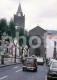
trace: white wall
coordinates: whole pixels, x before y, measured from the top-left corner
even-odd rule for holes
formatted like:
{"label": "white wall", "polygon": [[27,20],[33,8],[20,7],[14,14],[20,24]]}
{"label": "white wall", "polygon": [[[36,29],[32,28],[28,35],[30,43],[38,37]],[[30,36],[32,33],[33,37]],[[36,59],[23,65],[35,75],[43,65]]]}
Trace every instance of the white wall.
{"label": "white wall", "polygon": [[[16,49],[16,55],[19,56],[20,55],[18,46]],[[15,55],[15,46],[13,49],[13,55]]]}
{"label": "white wall", "polygon": [[53,58],[54,48],[54,42],[51,38],[50,40],[47,36],[46,43],[46,58]]}

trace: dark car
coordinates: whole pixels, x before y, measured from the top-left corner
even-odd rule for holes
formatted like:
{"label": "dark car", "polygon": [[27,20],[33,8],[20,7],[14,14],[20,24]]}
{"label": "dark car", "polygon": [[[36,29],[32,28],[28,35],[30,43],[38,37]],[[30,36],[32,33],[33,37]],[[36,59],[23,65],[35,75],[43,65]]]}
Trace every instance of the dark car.
{"label": "dark car", "polygon": [[30,57],[26,57],[23,64],[23,71],[28,70],[32,70],[37,71],[37,60],[34,58]]}
{"label": "dark car", "polygon": [[47,80],[51,80],[52,79],[53,80],[57,80],[57,61],[56,61],[51,64],[47,74]]}

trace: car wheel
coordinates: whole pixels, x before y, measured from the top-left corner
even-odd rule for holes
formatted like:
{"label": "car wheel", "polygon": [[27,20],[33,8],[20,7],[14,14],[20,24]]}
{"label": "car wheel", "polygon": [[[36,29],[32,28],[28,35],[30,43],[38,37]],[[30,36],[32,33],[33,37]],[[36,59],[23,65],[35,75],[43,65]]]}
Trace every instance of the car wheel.
{"label": "car wheel", "polygon": [[37,68],[33,71],[37,72]]}
{"label": "car wheel", "polygon": [[51,79],[46,79],[49,80]]}
{"label": "car wheel", "polygon": [[25,68],[23,68],[23,71],[25,71]]}
{"label": "car wheel", "polygon": [[50,80],[52,79],[49,79],[47,76],[47,80]]}

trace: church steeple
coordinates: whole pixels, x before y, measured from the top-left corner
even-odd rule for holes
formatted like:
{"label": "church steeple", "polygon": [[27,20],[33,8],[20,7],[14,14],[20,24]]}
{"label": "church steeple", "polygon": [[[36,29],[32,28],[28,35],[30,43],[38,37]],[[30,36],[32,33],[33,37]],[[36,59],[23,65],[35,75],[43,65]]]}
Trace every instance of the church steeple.
{"label": "church steeple", "polygon": [[20,14],[22,15],[23,14],[22,11],[21,4],[19,2],[18,11],[17,9],[17,14],[21,13]]}
{"label": "church steeple", "polygon": [[18,9],[16,14],[14,16],[14,21],[16,27],[17,25],[19,29],[21,27],[24,28],[25,26],[25,15],[23,15],[22,8],[21,9],[21,4],[19,3]]}

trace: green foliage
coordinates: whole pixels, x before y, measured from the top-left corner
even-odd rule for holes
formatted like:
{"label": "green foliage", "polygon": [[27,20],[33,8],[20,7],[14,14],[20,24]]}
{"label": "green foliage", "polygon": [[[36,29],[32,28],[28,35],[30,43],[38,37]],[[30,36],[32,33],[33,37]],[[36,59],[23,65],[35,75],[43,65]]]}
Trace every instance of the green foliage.
{"label": "green foliage", "polygon": [[23,39],[19,39],[19,45],[22,46],[23,44]]}
{"label": "green foliage", "polygon": [[9,25],[6,30],[6,32],[10,37],[11,35],[11,28],[10,30]]}
{"label": "green foliage", "polygon": [[[22,36],[24,36],[24,28],[20,27],[22,28],[19,28],[19,37]],[[22,46],[23,42],[23,41],[22,37],[20,40],[19,38],[19,45]]]}
{"label": "green foliage", "polygon": [[30,36],[28,34],[26,37],[26,44],[28,47],[29,48],[30,47],[29,42]]}
{"label": "green foliage", "polygon": [[[12,37],[14,38],[15,36],[15,31],[16,33],[15,29],[15,25],[13,20],[11,19],[9,23],[10,24],[8,24],[6,19],[2,18],[1,20],[0,18],[0,41],[2,38],[2,36],[5,31],[6,33],[7,34]],[[0,43],[0,45],[1,45],[1,44]]]}
{"label": "green foliage", "polygon": [[[10,20],[9,25],[7,23],[6,19],[2,18],[4,19],[0,19],[0,39],[1,41],[1,37],[4,31],[5,32],[6,30],[6,33],[10,36],[14,38],[16,34],[15,25],[13,19]],[[27,30],[23,30],[25,29],[21,27],[18,29],[19,33],[19,38],[21,36],[25,36],[26,38],[26,43],[29,48],[29,38],[30,38],[28,34],[28,31]],[[22,46],[23,44],[23,39],[20,39],[19,41],[19,45]]]}
{"label": "green foliage", "polygon": [[[2,36],[3,32],[5,32],[7,28],[7,23],[6,19],[2,18],[4,19],[0,19],[0,40],[2,40]],[[0,44],[1,46],[1,42]]]}
{"label": "green foliage", "polygon": [[14,21],[11,19],[9,23],[9,33],[14,39],[15,35],[15,31],[16,33]]}
{"label": "green foliage", "polygon": [[4,19],[0,19],[0,29],[1,33],[5,32],[7,28],[7,23],[6,19],[2,18]]}
{"label": "green foliage", "polygon": [[28,47],[29,48],[30,47],[29,42],[30,36],[28,35],[28,31],[27,30],[23,31],[25,32],[24,36],[26,37],[26,44]]}
{"label": "green foliage", "polygon": [[4,58],[10,58],[9,54],[5,53],[4,56]]}
{"label": "green foliage", "polygon": [[19,30],[19,36],[24,36],[24,28],[20,27]]}
{"label": "green foliage", "polygon": [[2,39],[1,37],[2,35],[0,30],[0,32],[0,41]]}
{"label": "green foliage", "polygon": [[[27,48],[31,47],[29,45],[29,40],[30,36],[28,35],[28,31],[23,29],[24,28],[20,28],[19,31],[19,36],[23,36],[26,37],[26,45],[29,47]],[[23,38],[19,39],[19,45],[22,46],[23,44],[23,39],[21,39]]]}

